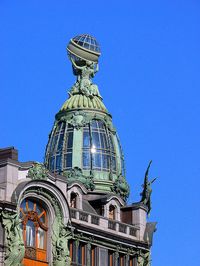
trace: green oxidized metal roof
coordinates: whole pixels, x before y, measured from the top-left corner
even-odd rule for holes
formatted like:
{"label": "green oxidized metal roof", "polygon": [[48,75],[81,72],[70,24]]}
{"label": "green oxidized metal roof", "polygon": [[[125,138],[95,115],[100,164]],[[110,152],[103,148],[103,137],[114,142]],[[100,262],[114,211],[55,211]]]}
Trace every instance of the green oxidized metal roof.
{"label": "green oxidized metal roof", "polygon": [[107,112],[107,110],[101,99],[97,96],[95,96],[92,98],[86,96],[81,94],[77,94],[70,96],[70,98],[66,100],[62,107],[61,106],[61,111],[65,111],[73,109],[86,108],[96,109],[105,112]]}
{"label": "green oxidized metal roof", "polygon": [[[50,135],[46,150],[45,159],[45,165],[50,171],[65,176],[69,182],[79,181],[89,190],[116,194],[126,199],[129,193],[129,187],[125,179],[124,158],[116,131],[112,123],[112,117],[108,112],[103,102],[97,85],[93,83],[93,78],[98,70],[98,58],[101,53],[96,53],[95,58],[93,58],[94,53],[93,49],[99,48],[92,44],[93,37],[83,36],[76,37],[67,47],[69,58],[72,64],[73,73],[76,77],[76,80],[69,92],[69,97],[64,103],[56,116],[56,121]],[[80,41],[84,39],[84,42]]]}

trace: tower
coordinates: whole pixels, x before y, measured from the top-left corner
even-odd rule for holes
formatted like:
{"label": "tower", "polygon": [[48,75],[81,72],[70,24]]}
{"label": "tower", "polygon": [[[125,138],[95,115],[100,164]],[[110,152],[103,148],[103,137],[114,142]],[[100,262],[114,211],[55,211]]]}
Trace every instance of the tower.
{"label": "tower", "polygon": [[87,34],[82,34],[71,39],[67,47],[68,54],[76,80],[69,92],[69,97],[56,115],[46,148],[44,164],[33,162],[19,163],[17,156],[17,152],[13,147],[0,150],[0,167],[1,172],[0,187],[0,200],[1,220],[0,233],[2,265],[4,260],[5,265],[51,265],[60,266],[64,265],[101,266],[135,266],[150,265],[150,250],[155,224],[147,222],[147,215],[151,209],[151,185],[154,181],[149,181],[148,176],[150,164],[145,174],[141,201],[127,206],[126,202],[129,195],[129,186],[125,177],[124,158],[120,141],[113,123],[112,118],[104,104],[97,85],[93,83],[93,77],[98,71],[98,59],[101,54],[99,45],[95,38]]}

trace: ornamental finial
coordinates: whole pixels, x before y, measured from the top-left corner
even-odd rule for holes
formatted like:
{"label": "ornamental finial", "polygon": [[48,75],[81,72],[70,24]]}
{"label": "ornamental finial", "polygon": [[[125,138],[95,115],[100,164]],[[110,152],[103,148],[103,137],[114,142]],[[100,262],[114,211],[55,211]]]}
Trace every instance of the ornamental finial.
{"label": "ornamental finial", "polygon": [[79,35],[71,39],[67,47],[68,56],[72,64],[73,72],[76,77],[77,75],[77,80],[71,89],[69,94],[71,95],[78,94],[82,94],[88,97],[92,98],[95,96],[101,97],[99,93],[98,86],[92,82],[92,79],[95,75],[99,68],[98,65],[98,59],[100,55],[100,48],[95,38],[87,34],[82,34],[84,35]]}

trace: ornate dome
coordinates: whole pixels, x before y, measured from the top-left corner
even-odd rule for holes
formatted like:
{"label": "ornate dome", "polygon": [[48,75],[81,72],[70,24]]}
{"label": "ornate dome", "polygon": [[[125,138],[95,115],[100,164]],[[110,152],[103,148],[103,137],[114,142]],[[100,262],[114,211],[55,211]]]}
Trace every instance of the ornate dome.
{"label": "ornate dome", "polygon": [[[67,48],[70,53],[69,57],[73,66],[74,73],[77,77],[76,81],[69,92],[69,97],[56,115],[55,123],[49,136],[49,140],[46,148],[45,161],[46,167],[52,172],[66,176],[68,182],[79,181],[84,184],[87,189],[102,192],[111,192],[119,194],[125,200],[129,193],[129,188],[126,182],[125,177],[124,159],[119,139],[112,123],[112,118],[103,103],[102,98],[99,93],[98,86],[92,82],[92,78],[97,71],[97,63],[92,63],[82,59],[82,65],[76,63],[76,62],[71,54],[71,50]],[[90,41],[95,39],[88,35],[80,35],[72,39],[79,44],[82,40],[84,46]],[[96,48],[100,49],[95,41]]]}

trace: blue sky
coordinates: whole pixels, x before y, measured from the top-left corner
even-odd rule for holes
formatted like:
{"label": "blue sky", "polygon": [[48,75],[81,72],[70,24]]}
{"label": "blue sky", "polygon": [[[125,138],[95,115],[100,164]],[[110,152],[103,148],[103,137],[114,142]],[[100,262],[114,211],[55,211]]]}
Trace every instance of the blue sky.
{"label": "blue sky", "polygon": [[1,0],[0,5],[0,32],[1,36],[0,49],[0,109],[1,115],[0,138],[0,147],[15,146],[19,151],[19,160],[24,161],[32,160],[43,161],[45,146],[56,114],[67,96],[67,92],[75,80],[65,49],[70,38],[81,33],[89,33],[97,38],[101,46],[100,70],[95,78],[106,105],[112,115],[122,143],[126,159],[127,179],[132,188],[129,202],[138,201],[145,170],[149,161],[153,160],[150,176],[158,178],[154,184],[152,197],[153,207],[150,220],[158,222],[152,250],[153,266],[181,266],[200,265],[199,225],[200,213],[199,209],[200,197],[199,189],[200,185],[200,106],[199,102],[200,94],[200,52],[200,4],[198,0],[138,1],[45,1],[9,1]]}

